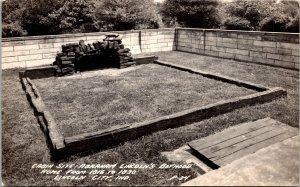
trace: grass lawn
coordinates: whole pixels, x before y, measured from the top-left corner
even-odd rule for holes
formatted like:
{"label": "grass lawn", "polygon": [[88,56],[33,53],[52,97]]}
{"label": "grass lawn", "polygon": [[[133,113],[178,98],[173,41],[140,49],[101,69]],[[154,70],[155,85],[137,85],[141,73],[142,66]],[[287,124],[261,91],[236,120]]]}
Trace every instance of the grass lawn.
{"label": "grass lawn", "polygon": [[[117,147],[98,152],[88,156],[78,157],[74,157],[63,163],[66,164],[97,163],[99,164],[112,163],[149,163],[160,164],[168,162],[159,154],[163,151],[170,151],[186,144],[186,142],[213,134],[231,126],[247,121],[260,119],[266,117],[270,117],[292,126],[298,127],[299,120],[299,80],[297,71],[290,70],[215,58],[179,52],[166,52],[164,53],[156,53],[160,59],[193,67],[206,71],[212,71],[244,80],[250,81],[268,86],[280,86],[288,90],[288,94],[287,98],[283,98],[267,103],[243,108],[196,123],[178,128],[157,132],[125,143]],[[26,99],[24,92],[21,87],[18,76],[18,70],[4,70],[2,74],[2,123],[2,174],[3,182],[7,185],[61,185],[163,185],[179,185],[181,182],[177,180],[167,180],[176,174],[196,176],[191,170],[158,169],[148,170],[139,170],[137,175],[133,175],[131,180],[110,182],[102,181],[94,181],[88,178],[82,181],[71,181],[65,180],[57,182],[53,180],[53,176],[49,176],[40,174],[35,169],[30,169],[33,164],[38,163],[49,163],[49,153],[41,130]]]}
{"label": "grass lawn", "polygon": [[[114,76],[114,73],[121,70],[104,70],[92,73],[94,76],[85,76],[88,72],[82,76],[55,78],[39,79],[33,80],[40,91],[43,99],[51,113],[54,117],[61,131],[65,137],[87,132],[94,132],[98,130],[108,128],[116,125],[120,125],[143,121],[153,118],[170,114],[194,107],[199,106],[204,106],[221,100],[255,93],[255,91],[203,77],[199,75],[189,73],[163,66],[150,64],[151,65],[142,65]],[[110,77],[107,73],[103,75],[103,71],[112,73]]]}

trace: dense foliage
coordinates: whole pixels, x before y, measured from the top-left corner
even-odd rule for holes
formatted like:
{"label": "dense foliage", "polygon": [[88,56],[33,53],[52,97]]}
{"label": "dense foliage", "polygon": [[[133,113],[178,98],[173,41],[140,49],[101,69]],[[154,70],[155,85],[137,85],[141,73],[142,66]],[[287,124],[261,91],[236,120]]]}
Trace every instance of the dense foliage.
{"label": "dense foliage", "polygon": [[278,2],[274,0],[264,1],[242,0],[235,0],[225,5],[226,19],[223,24],[226,29],[247,30],[258,30],[278,32],[299,32],[299,5],[298,1],[294,0],[286,0]]}
{"label": "dense foliage", "polygon": [[31,35],[43,35],[82,32],[90,32],[120,30],[125,30],[180,26],[184,27],[205,28],[221,28],[233,30],[258,30],[278,32],[299,32],[299,2],[296,0],[282,0],[278,2],[277,0],[260,1],[246,0],[234,0],[231,2],[226,2],[219,0],[166,0],[162,3],[156,4],[151,0],[29,0],[6,0],[2,2],[2,37],[11,37]]}
{"label": "dense foliage", "polygon": [[158,21],[157,10],[154,2],[150,0],[102,0],[98,1],[84,0],[32,0],[28,1],[24,0],[7,0],[2,2],[3,9],[2,16],[3,17],[2,21],[3,25],[2,36],[6,37],[30,35],[42,35],[81,32],[90,32],[116,30],[125,30],[151,28],[158,28]]}
{"label": "dense foliage", "polygon": [[161,8],[161,12],[163,16],[165,21],[167,21],[172,24],[178,23],[180,25],[185,27],[208,28],[215,28],[219,27],[220,20],[217,9],[219,2],[218,0],[166,0]]}
{"label": "dense foliage", "polygon": [[149,0],[103,0],[102,4],[96,11],[96,20],[99,20],[98,23],[103,30],[129,30],[133,29],[154,28],[158,28],[158,17],[156,13],[156,8],[154,2]]}
{"label": "dense foliage", "polygon": [[231,30],[254,30],[254,28],[251,23],[251,22],[245,19],[237,17],[233,17],[229,19],[226,19],[225,23],[224,21],[224,25],[226,26],[226,29]]}
{"label": "dense foliage", "polygon": [[272,10],[270,14],[261,21],[260,26],[260,30],[266,31],[279,32],[299,32],[299,18],[300,14],[299,7],[299,3],[296,1],[283,1],[279,3],[278,2],[277,6],[274,6],[270,9]]}

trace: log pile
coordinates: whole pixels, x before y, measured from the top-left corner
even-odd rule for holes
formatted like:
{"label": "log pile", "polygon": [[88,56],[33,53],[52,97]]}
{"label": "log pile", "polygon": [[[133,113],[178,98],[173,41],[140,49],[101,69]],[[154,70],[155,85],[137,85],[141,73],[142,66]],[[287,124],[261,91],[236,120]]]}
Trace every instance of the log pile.
{"label": "log pile", "polygon": [[62,52],[57,54],[55,61],[53,64],[57,66],[57,70],[56,71],[58,75],[63,75],[74,74],[75,72],[82,71],[90,69],[110,67],[125,68],[136,64],[133,59],[132,55],[129,48],[125,48],[121,38],[116,35],[112,34],[110,35],[106,35],[106,38],[101,42],[97,41],[92,44],[85,44],[83,40],[80,40],[79,43],[73,43],[62,45]]}

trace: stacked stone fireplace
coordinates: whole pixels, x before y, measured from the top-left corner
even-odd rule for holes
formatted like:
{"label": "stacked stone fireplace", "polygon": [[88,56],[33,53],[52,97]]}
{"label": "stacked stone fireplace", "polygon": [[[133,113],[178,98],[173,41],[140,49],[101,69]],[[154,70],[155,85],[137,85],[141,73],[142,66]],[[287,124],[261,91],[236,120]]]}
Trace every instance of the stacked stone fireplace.
{"label": "stacked stone fireplace", "polygon": [[119,36],[114,34],[106,35],[106,38],[101,41],[97,41],[91,44],[85,44],[83,40],[81,40],[77,43],[70,43],[62,46],[62,52],[57,54],[54,64],[56,66],[56,71],[57,75],[70,75],[82,71],[101,68],[115,67],[116,68],[125,68],[136,64],[133,58],[129,48],[125,48],[124,44],[122,44],[122,40]]}

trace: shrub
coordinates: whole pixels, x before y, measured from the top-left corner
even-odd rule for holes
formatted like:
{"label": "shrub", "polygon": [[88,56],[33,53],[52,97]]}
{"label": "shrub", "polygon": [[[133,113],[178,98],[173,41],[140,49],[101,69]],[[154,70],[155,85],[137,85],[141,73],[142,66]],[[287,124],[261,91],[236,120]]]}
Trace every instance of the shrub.
{"label": "shrub", "polygon": [[20,22],[13,22],[15,23],[6,24],[8,23],[3,23],[2,26],[2,37],[19,37],[27,35],[27,31],[23,29],[19,23]]}
{"label": "shrub", "polygon": [[245,27],[247,24],[246,22],[241,20],[246,20],[251,24],[250,25],[251,28],[254,28],[254,30],[257,30],[261,21],[262,20],[266,17],[267,17],[271,10],[270,9],[272,2],[270,1],[263,1],[243,0],[235,0],[232,2],[227,4],[226,8],[225,6],[225,10],[231,19],[231,17],[241,18],[240,19],[240,20],[236,20],[232,22],[238,22],[235,24],[242,24],[240,25],[246,24]]}
{"label": "shrub", "polygon": [[286,32],[290,32],[299,33],[299,15],[300,17],[299,13],[298,16],[290,21],[287,25],[286,28]]}
{"label": "shrub", "polygon": [[29,1],[22,1],[24,9],[20,22],[24,29],[27,30],[29,35],[40,35],[53,34],[57,34],[52,32],[51,27],[53,25],[45,23],[45,20],[48,19],[48,15],[53,12],[57,10],[63,5],[65,0],[31,0]]}
{"label": "shrub", "polygon": [[280,32],[284,32],[286,31],[286,27],[290,20],[289,19],[287,16],[281,14],[277,14],[266,18],[263,20],[262,21],[260,25],[261,25],[261,29],[259,29],[263,31]]}
{"label": "shrub", "polygon": [[90,32],[97,31],[97,28],[93,25],[94,17],[94,7],[93,3],[88,2],[88,0],[68,0],[59,8],[41,19],[41,23],[49,28],[50,32],[54,34],[63,33],[86,32]]}
{"label": "shrub", "polygon": [[218,28],[220,24],[220,20],[217,9],[218,4],[218,0],[165,0],[161,8],[161,12],[164,17],[164,20],[169,22],[168,24],[174,24],[178,23],[183,26],[189,27],[202,28]]}
{"label": "shrub", "polygon": [[234,17],[235,18],[230,18],[225,21],[224,24],[225,29],[232,30],[254,30],[254,28],[248,20],[240,18]]}
{"label": "shrub", "polygon": [[158,28],[158,20],[157,11],[153,0],[121,0],[123,1],[117,0],[103,0],[102,4],[96,10],[95,16],[98,21],[98,25],[102,27],[101,30],[128,30],[135,29],[154,28]]}

